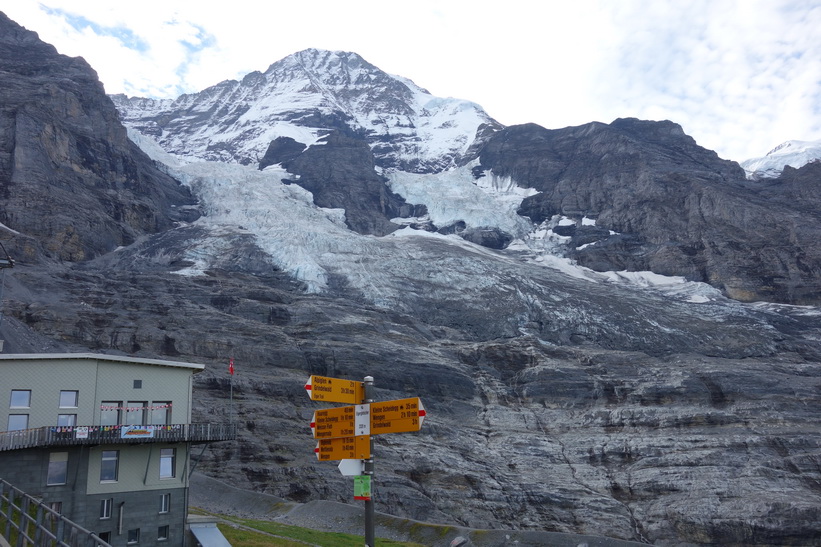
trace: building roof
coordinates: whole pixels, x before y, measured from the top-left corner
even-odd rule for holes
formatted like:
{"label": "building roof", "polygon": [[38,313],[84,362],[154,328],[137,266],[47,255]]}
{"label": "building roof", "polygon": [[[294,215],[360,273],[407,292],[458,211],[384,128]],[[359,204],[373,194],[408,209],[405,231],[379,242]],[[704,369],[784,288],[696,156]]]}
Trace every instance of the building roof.
{"label": "building roof", "polygon": [[89,353],[45,353],[43,354],[0,354],[0,361],[43,360],[65,360],[70,359],[107,361],[134,364],[140,364],[184,368],[192,369],[195,374],[205,369],[205,364],[142,358],[125,356]]}

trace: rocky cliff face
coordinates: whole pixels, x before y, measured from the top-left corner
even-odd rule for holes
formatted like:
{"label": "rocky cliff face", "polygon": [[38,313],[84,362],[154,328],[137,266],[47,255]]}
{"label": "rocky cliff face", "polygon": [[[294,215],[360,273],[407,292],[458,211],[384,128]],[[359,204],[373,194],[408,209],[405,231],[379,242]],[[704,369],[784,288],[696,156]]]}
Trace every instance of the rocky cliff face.
{"label": "rocky cliff face", "polygon": [[[2,332],[10,352],[77,348],[206,363],[206,370],[195,378],[195,421],[238,420],[241,435],[236,443],[216,443],[203,454],[197,469],[236,485],[302,502],[320,498],[352,502],[352,484],[331,464],[316,462],[308,421],[316,408],[302,388],[310,373],[352,379],[374,375],[379,401],[420,395],[429,413],[420,433],[376,436],[376,509],[406,517],[472,526],[548,530],[610,536],[659,544],[808,545],[821,538],[821,435],[815,410],[821,402],[821,314],[816,307],[738,302],[705,285],[668,280],[649,288],[626,273],[597,273],[514,244],[497,251],[440,234],[404,229],[376,238],[392,214],[419,216],[424,212],[383,191],[381,175],[361,168],[374,160],[362,146],[361,135],[337,134],[320,151],[279,140],[265,168],[196,164],[158,169],[128,141],[85,63],[63,57],[9,21],[0,18],[2,54],[4,103],[22,106],[3,110],[2,241],[19,263],[6,272]],[[667,237],[671,264],[698,272],[737,268],[738,254],[679,256],[687,238],[726,244],[719,233],[748,248],[768,217],[752,204],[805,196],[793,213],[812,217],[816,166],[786,171],[780,180],[739,187],[737,166],[699,148],[673,124],[626,120],[553,132],[530,126],[506,129],[463,158],[468,180],[511,179],[540,191],[521,205],[536,219],[564,215],[570,222],[551,225],[555,237],[569,238],[580,259],[594,262],[596,246],[624,249],[602,253],[599,262],[659,260]],[[48,256],[55,235],[38,225],[77,216],[89,227],[75,232],[79,253],[59,255],[63,261],[22,259]],[[63,123],[74,94],[35,95],[41,89],[73,89],[64,75],[72,69],[84,74],[99,108],[79,109],[74,123]],[[44,145],[37,130],[23,140],[14,113],[38,108],[40,127],[61,127],[63,148]],[[148,207],[156,221],[146,227],[111,205]],[[313,286],[282,258],[286,252],[323,279]],[[191,223],[174,222],[195,196],[204,215]],[[355,203],[345,192],[358,183],[378,204]],[[327,176],[323,168],[350,160],[345,177]],[[317,207],[321,195],[346,211]],[[91,141],[86,161],[74,142]],[[444,180],[430,173],[418,175],[434,185]],[[800,236],[790,234],[789,245],[804,249]],[[228,357],[235,358],[236,376],[227,375]],[[665,215],[681,232],[663,226]],[[49,176],[16,178],[44,170]],[[227,395],[233,380],[233,409]],[[166,172],[186,182],[181,187]]]}
{"label": "rocky cliff face", "polygon": [[0,222],[18,232],[9,250],[21,261],[36,260],[43,256],[70,261],[86,260],[131,243],[141,235],[169,229],[176,220],[193,220],[198,216],[190,193],[177,182],[157,171],[150,160],[128,139],[113,105],[93,71],[83,59],[58,55],[53,47],[40,41],[35,33],[25,30],[0,13],[0,190],[3,200]]}
{"label": "rocky cliff face", "polygon": [[817,305],[821,294],[821,254],[816,244],[818,200],[809,196],[817,185],[817,167],[807,166],[798,178],[791,168],[782,180],[756,182],[747,180],[738,164],[718,158],[714,152],[701,148],[674,123],[622,119],[607,125],[598,123],[552,131],[533,125],[507,128],[493,136],[481,151],[477,174],[489,170],[498,176],[509,176],[520,184],[540,191],[524,200],[519,211],[538,223],[557,215],[596,219],[595,227],[580,226],[564,233],[573,238],[569,255],[582,264],[599,271],[651,271],[666,275],[679,275],[716,286],[729,296],[742,301],[762,300]]}

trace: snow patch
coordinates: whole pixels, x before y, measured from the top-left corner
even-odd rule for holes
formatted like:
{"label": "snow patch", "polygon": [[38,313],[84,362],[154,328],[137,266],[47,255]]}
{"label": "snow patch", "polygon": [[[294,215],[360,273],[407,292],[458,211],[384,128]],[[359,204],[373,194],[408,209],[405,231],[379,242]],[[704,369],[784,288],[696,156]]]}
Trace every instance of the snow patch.
{"label": "snow patch", "polygon": [[792,140],[781,144],[770,151],[763,157],[745,160],[740,164],[745,170],[748,179],[767,178],[778,178],[786,165],[797,169],[811,162],[821,160],[821,140],[813,141],[804,141]]}

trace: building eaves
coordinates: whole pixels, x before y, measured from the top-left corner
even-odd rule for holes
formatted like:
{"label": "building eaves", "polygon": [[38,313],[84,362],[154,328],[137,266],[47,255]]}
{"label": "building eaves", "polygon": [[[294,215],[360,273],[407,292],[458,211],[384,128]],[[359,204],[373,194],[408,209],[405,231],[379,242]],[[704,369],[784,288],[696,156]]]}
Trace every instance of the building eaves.
{"label": "building eaves", "polygon": [[85,360],[91,360],[150,365],[192,369],[195,374],[205,369],[205,364],[163,360],[114,355],[89,353],[49,353],[39,354],[33,353],[31,354],[0,354],[0,361],[9,360],[66,360],[70,359]]}

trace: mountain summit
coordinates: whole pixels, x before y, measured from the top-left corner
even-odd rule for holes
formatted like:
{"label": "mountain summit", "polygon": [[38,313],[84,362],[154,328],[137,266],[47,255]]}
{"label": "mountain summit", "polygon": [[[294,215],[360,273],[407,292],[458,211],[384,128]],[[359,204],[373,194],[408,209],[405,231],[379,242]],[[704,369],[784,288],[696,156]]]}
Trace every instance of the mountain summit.
{"label": "mountain summit", "polygon": [[252,72],[239,81],[225,81],[197,93],[184,95],[174,100],[158,100],[112,96],[126,126],[152,136],[170,153],[186,158],[257,165],[262,160],[271,142],[279,138],[289,138],[305,146],[312,145],[329,132],[335,130],[357,134],[370,142],[377,166],[413,172],[440,171],[457,165],[480,136],[500,126],[475,103],[461,100],[437,98],[407,79],[387,74],[354,53],[308,49],[289,56],[273,64],[264,72]]}

